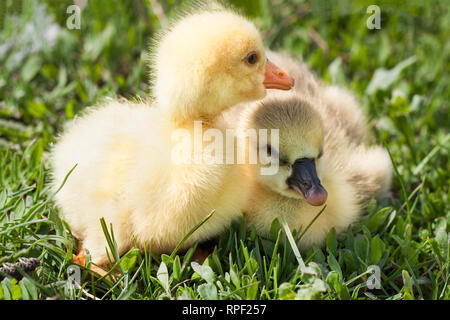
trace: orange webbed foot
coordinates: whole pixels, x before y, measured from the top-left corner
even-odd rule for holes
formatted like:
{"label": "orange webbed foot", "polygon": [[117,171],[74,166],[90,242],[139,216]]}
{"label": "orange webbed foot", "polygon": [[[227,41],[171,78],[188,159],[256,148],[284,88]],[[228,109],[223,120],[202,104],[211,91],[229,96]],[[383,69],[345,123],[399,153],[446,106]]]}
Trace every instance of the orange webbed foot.
{"label": "orange webbed foot", "polygon": [[[100,278],[105,277],[109,272],[109,270],[107,270],[103,269],[104,265],[106,269],[111,269],[107,267],[106,268],[106,263],[99,263],[95,265],[91,263],[90,263],[88,269],[95,272],[95,273],[99,275]],[[78,249],[78,253],[77,255],[73,254],[73,261],[74,263],[84,267],[86,266],[86,256],[85,252],[81,246],[79,242]],[[114,275],[110,274],[106,278],[114,282],[118,280]],[[120,274],[116,271],[116,276]]]}
{"label": "orange webbed foot", "polygon": [[85,251],[80,251],[77,255],[73,254],[73,262],[81,266],[85,266],[86,261],[86,256],[84,252]]}
{"label": "orange webbed foot", "polygon": [[[106,275],[108,274],[110,270],[106,270],[101,267],[96,265],[90,264],[89,269],[93,271],[98,274],[101,278],[107,276],[106,279],[111,280],[109,281],[117,282],[118,278],[112,274]],[[120,275],[117,270],[115,273],[118,277]],[[100,265],[102,266],[106,265],[104,264]]]}

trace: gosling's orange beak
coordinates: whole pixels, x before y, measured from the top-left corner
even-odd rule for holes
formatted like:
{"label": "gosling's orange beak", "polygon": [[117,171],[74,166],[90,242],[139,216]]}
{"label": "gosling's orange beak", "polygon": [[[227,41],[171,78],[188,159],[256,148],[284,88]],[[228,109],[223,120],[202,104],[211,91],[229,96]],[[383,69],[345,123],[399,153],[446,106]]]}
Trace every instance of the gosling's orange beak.
{"label": "gosling's orange beak", "polygon": [[266,64],[264,84],[265,88],[270,89],[288,90],[292,88],[295,82],[293,78],[274,64],[269,60],[267,60]]}

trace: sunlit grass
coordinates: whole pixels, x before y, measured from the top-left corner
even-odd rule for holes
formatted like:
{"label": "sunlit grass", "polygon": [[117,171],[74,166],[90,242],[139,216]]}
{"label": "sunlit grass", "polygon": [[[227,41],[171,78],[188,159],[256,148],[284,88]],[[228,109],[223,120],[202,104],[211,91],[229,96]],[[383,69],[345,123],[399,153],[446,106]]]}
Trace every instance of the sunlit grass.
{"label": "sunlit grass", "polygon": [[[17,263],[23,257],[38,257],[41,266],[29,274],[19,270],[21,276],[16,279],[0,273],[0,299],[279,299],[449,299],[449,180],[449,108],[448,71],[450,67],[450,12],[442,1],[416,7],[382,7],[382,29],[369,31],[364,25],[368,16],[364,10],[355,10],[346,14],[314,15],[307,1],[256,0],[239,3],[261,28],[269,47],[286,51],[301,58],[326,82],[345,86],[356,94],[367,115],[377,141],[389,150],[395,171],[391,197],[378,202],[372,201],[361,219],[340,236],[330,231],[324,248],[315,247],[305,252],[294,252],[292,244],[306,230],[288,230],[281,219],[273,223],[270,236],[262,239],[241,220],[219,236],[215,249],[202,266],[191,259],[196,246],[185,252],[175,251],[162,256],[151,253],[151,244],[142,252],[134,248],[120,258],[114,239],[114,227],[103,225],[108,241],[111,260],[117,260],[118,282],[96,277],[86,268],[80,268],[81,288],[67,286],[72,258],[77,249],[75,240],[53,204],[48,175],[48,151],[62,125],[87,106],[106,96],[144,96],[149,94],[148,77],[143,54],[147,47],[148,39],[161,26],[148,1],[91,1],[83,11],[82,30],[69,30],[65,27],[67,6],[73,1],[26,0],[16,32],[8,23],[0,34],[0,165],[0,265]],[[58,34],[54,43],[28,50],[36,35],[22,33],[24,26],[31,21],[39,21],[42,31],[57,25]],[[366,282],[372,275],[369,267],[374,265],[380,268],[381,289],[369,289]],[[171,16],[179,1],[164,6],[167,16]],[[321,47],[317,33],[326,45]]]}

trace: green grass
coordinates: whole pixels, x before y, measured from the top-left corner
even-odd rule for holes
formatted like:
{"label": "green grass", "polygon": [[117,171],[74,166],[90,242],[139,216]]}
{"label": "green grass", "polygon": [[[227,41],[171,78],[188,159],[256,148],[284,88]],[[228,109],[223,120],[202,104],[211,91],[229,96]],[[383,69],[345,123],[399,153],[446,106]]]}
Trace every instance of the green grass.
{"label": "green grass", "polygon": [[[20,15],[8,14],[0,18],[5,23],[0,35],[0,264],[13,263],[24,257],[38,257],[41,264],[34,272],[16,278],[6,277],[0,282],[0,299],[44,299],[52,297],[63,299],[295,299],[450,299],[449,280],[449,130],[450,9],[443,1],[405,1],[395,7],[386,1],[343,1],[350,6],[328,6],[325,1],[282,1],[250,0],[240,5],[256,22],[264,34],[267,46],[287,51],[302,58],[326,82],[344,86],[355,92],[369,118],[378,141],[389,150],[395,169],[391,198],[370,204],[361,220],[340,236],[330,231],[325,247],[302,252],[299,260],[286,238],[285,229],[275,222],[269,239],[261,238],[246,227],[243,219],[221,234],[215,250],[202,266],[191,261],[193,247],[185,254],[159,255],[131,250],[121,258],[117,266],[120,280],[116,283],[94,277],[85,269],[81,270],[82,288],[65,289],[76,244],[53,205],[48,183],[48,149],[63,124],[84,108],[104,97],[149,95],[148,76],[143,54],[152,34],[160,28],[160,21],[146,0],[127,1],[91,0],[82,14],[80,31],[66,29],[66,9],[73,1],[45,0],[25,0]],[[366,6],[378,3],[381,9],[381,30],[366,29]],[[367,289],[370,265],[380,266],[382,289]],[[109,226],[104,225],[113,258],[117,256],[113,235]],[[171,16],[179,1],[164,1],[166,16]],[[55,33],[55,38],[47,43],[40,37]],[[26,32],[29,23],[35,23],[35,33]],[[298,267],[302,260],[307,266],[306,272]],[[294,238],[299,238],[301,232],[293,232]],[[0,1],[0,5],[13,3]]]}

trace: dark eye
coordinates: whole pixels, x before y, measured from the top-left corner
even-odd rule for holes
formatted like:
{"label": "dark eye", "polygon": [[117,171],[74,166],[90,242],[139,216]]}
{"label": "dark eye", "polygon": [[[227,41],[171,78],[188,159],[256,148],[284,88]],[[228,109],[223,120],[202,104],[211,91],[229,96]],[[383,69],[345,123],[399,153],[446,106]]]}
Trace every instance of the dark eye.
{"label": "dark eye", "polygon": [[253,65],[257,63],[258,61],[258,57],[257,53],[251,53],[247,56],[246,61],[247,63],[251,65]]}
{"label": "dark eye", "polygon": [[323,155],[323,151],[322,149],[319,153],[318,158],[317,156],[318,159],[322,157]]}

